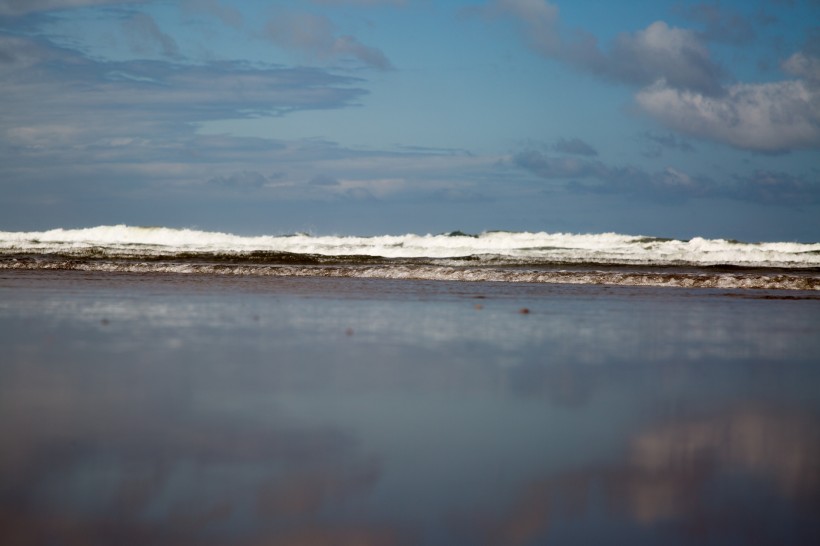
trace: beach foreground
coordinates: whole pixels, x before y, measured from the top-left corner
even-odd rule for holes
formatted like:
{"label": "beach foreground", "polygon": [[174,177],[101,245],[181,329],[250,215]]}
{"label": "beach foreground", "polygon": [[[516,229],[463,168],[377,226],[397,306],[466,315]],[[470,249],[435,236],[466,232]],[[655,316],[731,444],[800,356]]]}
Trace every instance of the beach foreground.
{"label": "beach foreground", "polygon": [[0,535],[6,544],[666,544],[819,544],[820,533],[820,299],[809,292],[307,277],[279,277],[0,270]]}

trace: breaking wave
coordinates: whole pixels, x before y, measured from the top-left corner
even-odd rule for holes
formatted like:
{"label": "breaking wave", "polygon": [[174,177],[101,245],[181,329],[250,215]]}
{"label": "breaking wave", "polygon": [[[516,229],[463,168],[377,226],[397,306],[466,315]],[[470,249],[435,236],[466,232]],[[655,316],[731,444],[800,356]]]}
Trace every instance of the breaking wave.
{"label": "breaking wave", "polygon": [[110,271],[115,272],[287,276],[321,276],[407,279],[514,282],[807,290],[820,290],[820,243],[747,243],[729,240],[696,238],[687,241],[610,233],[586,234],[506,232],[463,233],[362,237],[296,235],[252,236],[159,227],[134,227],[119,225],[80,229],[58,229],[40,232],[0,232],[0,269]]}

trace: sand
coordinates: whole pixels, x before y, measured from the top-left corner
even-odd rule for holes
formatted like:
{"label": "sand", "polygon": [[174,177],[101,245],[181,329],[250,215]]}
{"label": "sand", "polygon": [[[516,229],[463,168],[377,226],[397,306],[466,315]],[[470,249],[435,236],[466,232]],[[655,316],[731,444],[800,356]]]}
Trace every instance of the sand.
{"label": "sand", "polygon": [[0,534],[8,544],[742,544],[820,544],[820,389],[820,301],[775,292],[315,278],[231,278],[204,276],[5,271],[0,274]]}

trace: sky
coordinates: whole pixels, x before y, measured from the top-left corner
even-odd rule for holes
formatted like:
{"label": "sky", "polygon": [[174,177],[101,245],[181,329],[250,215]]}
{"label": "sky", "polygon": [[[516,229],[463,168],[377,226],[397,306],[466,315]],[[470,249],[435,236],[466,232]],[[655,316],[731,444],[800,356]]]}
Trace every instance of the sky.
{"label": "sky", "polygon": [[0,231],[25,231],[118,224],[191,228],[247,234],[297,233],[361,235],[499,230],[592,233],[607,232],[688,239],[696,236],[754,241],[820,241],[820,0],[683,1],[525,0],[179,0],[0,0]]}

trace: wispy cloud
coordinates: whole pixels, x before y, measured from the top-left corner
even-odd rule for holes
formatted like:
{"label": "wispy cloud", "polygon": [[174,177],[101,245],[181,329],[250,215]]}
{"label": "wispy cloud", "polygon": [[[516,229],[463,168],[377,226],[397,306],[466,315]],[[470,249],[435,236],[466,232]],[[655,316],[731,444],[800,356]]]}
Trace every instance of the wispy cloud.
{"label": "wispy cloud", "polygon": [[690,153],[695,151],[695,147],[687,140],[680,137],[673,133],[661,134],[657,134],[649,131],[645,131],[637,138],[647,144],[647,148],[641,153],[648,158],[657,158],[662,157],[665,151],[677,151]]}
{"label": "wispy cloud", "polygon": [[783,69],[794,76],[802,78],[816,86],[820,84],[820,44],[818,44],[818,51],[814,52],[802,51],[797,52],[783,62]]}
{"label": "wispy cloud", "polygon": [[545,179],[558,180],[566,182],[566,186],[560,186],[577,193],[619,194],[637,196],[643,199],[666,201],[677,201],[707,195],[714,184],[711,180],[695,177],[673,167],[667,167],[658,171],[651,172],[635,166],[615,167],[599,161],[551,157],[537,152],[516,154],[514,161],[517,166],[522,167]]}
{"label": "wispy cloud", "polygon": [[117,4],[132,3],[136,4],[140,3],[144,3],[149,0],[0,0],[0,15],[5,15],[18,16],[36,12],[61,10],[84,7]]}
{"label": "wispy cloud", "polygon": [[674,10],[684,17],[703,26],[703,30],[698,33],[702,38],[708,41],[724,43],[735,45],[746,45],[756,40],[757,34],[750,19],[738,11],[719,4],[699,3],[691,5],[679,5]]}
{"label": "wispy cloud", "polygon": [[361,43],[355,36],[338,34],[332,21],[324,16],[306,12],[294,12],[281,10],[266,23],[264,36],[269,40],[280,47],[294,50],[307,55],[316,60],[326,62],[348,58],[356,59],[366,66],[380,70],[388,70],[392,68],[392,64],[381,50]]}
{"label": "wispy cloud", "polygon": [[318,174],[310,179],[309,184],[317,186],[339,186],[339,181],[335,178],[326,174]]}
{"label": "wispy cloud", "polygon": [[613,166],[598,160],[553,156],[545,152],[530,149],[519,152],[512,157],[512,164],[528,171],[543,179],[559,183],[557,187],[576,192],[633,195],[646,199],[661,201],[678,201],[701,197],[726,198],[770,204],[793,205],[820,202],[820,184],[811,182],[801,177],[779,172],[757,170],[751,174],[733,175],[720,182],[706,176],[690,174],[679,168],[671,166],[652,172],[637,166]]}
{"label": "wispy cloud", "polygon": [[820,185],[816,181],[812,182],[804,177],[782,172],[759,169],[748,175],[739,175],[735,177],[735,183],[731,188],[734,197],[748,200],[771,204],[784,203],[794,205],[802,205],[810,203],[820,203]]}
{"label": "wispy cloud", "polygon": [[598,152],[594,147],[580,139],[576,138],[567,140],[562,138],[557,141],[553,146],[554,150],[559,152],[576,155],[585,156],[597,156]]}
{"label": "wispy cloud", "polygon": [[525,150],[514,155],[513,163],[517,166],[527,169],[542,178],[551,179],[606,178],[611,170],[599,161],[559,156],[552,156],[536,150]]}
{"label": "wispy cloud", "polygon": [[299,110],[347,108],[365,94],[361,79],[334,74],[318,68],[263,66],[234,62],[212,62],[195,65],[164,61],[105,62],[89,59],[80,54],[22,38],[4,37],[0,42],[4,114],[0,119],[0,163],[6,176],[13,178],[19,191],[37,192],[47,187],[62,194],[65,180],[72,180],[71,191],[81,193],[92,179],[112,189],[123,183],[195,184],[210,181],[212,187],[247,190],[264,186],[250,171],[273,172],[272,158],[276,153],[286,160],[292,152],[284,143],[267,139],[197,134],[198,124],[204,121],[286,115]]}
{"label": "wispy cloud", "polygon": [[445,191],[473,196],[472,186],[492,169],[498,158],[424,148],[393,151],[353,149],[320,139],[295,140],[199,134],[202,121],[282,116],[301,110],[341,109],[353,106],[367,93],[364,80],[316,68],[249,65],[241,62],[210,62],[196,65],[169,60],[106,62],[87,58],[82,54],[20,38],[4,38],[0,43],[7,60],[0,63],[4,81],[4,115],[0,120],[0,163],[8,180],[5,189],[15,195],[16,201],[64,203],[90,198],[131,199],[183,199],[189,197],[216,199],[222,196],[248,200],[280,200],[389,199],[402,195],[429,195]]}
{"label": "wispy cloud", "polygon": [[184,12],[191,13],[203,13],[215,17],[225,25],[235,28],[239,28],[243,26],[243,18],[241,13],[233,7],[221,3],[217,0],[184,0],[181,6]]}
{"label": "wispy cloud", "polygon": [[208,180],[208,184],[214,185],[219,187],[243,191],[250,191],[260,189],[268,182],[268,178],[256,171],[247,170],[243,170],[226,176],[218,176]]}
{"label": "wispy cloud", "polygon": [[161,30],[153,17],[145,13],[135,13],[126,19],[123,24],[124,29],[134,51],[141,54],[150,53],[157,49],[164,57],[175,58],[181,57],[179,48],[175,40],[169,35]]}
{"label": "wispy cloud", "polygon": [[671,133],[667,134],[657,134],[650,132],[644,132],[642,138],[665,149],[677,150],[687,152],[693,152],[695,149],[689,142]]}
{"label": "wispy cloud", "polygon": [[0,73],[11,73],[18,70],[22,70],[33,66],[50,58],[57,56],[57,53],[53,51],[48,47],[36,41],[29,39],[10,36],[0,34]]}
{"label": "wispy cloud", "polygon": [[353,5],[364,6],[387,5],[394,5],[399,6],[407,4],[409,0],[310,0],[312,3],[320,5],[329,5],[333,6],[338,5]]}
{"label": "wispy cloud", "polygon": [[[194,65],[155,61],[98,62],[69,51],[45,47],[23,39],[6,39],[0,46],[16,63],[0,64],[0,70],[4,70],[4,103],[8,113],[0,122],[0,127],[7,129],[59,123],[76,126],[81,132],[117,133],[163,123],[194,123],[208,120],[245,118],[263,115],[279,115],[296,110],[338,108],[352,104],[367,91],[355,85],[363,83],[361,79],[333,74],[317,68],[261,66],[229,61]],[[38,70],[29,69],[37,64]]]}

